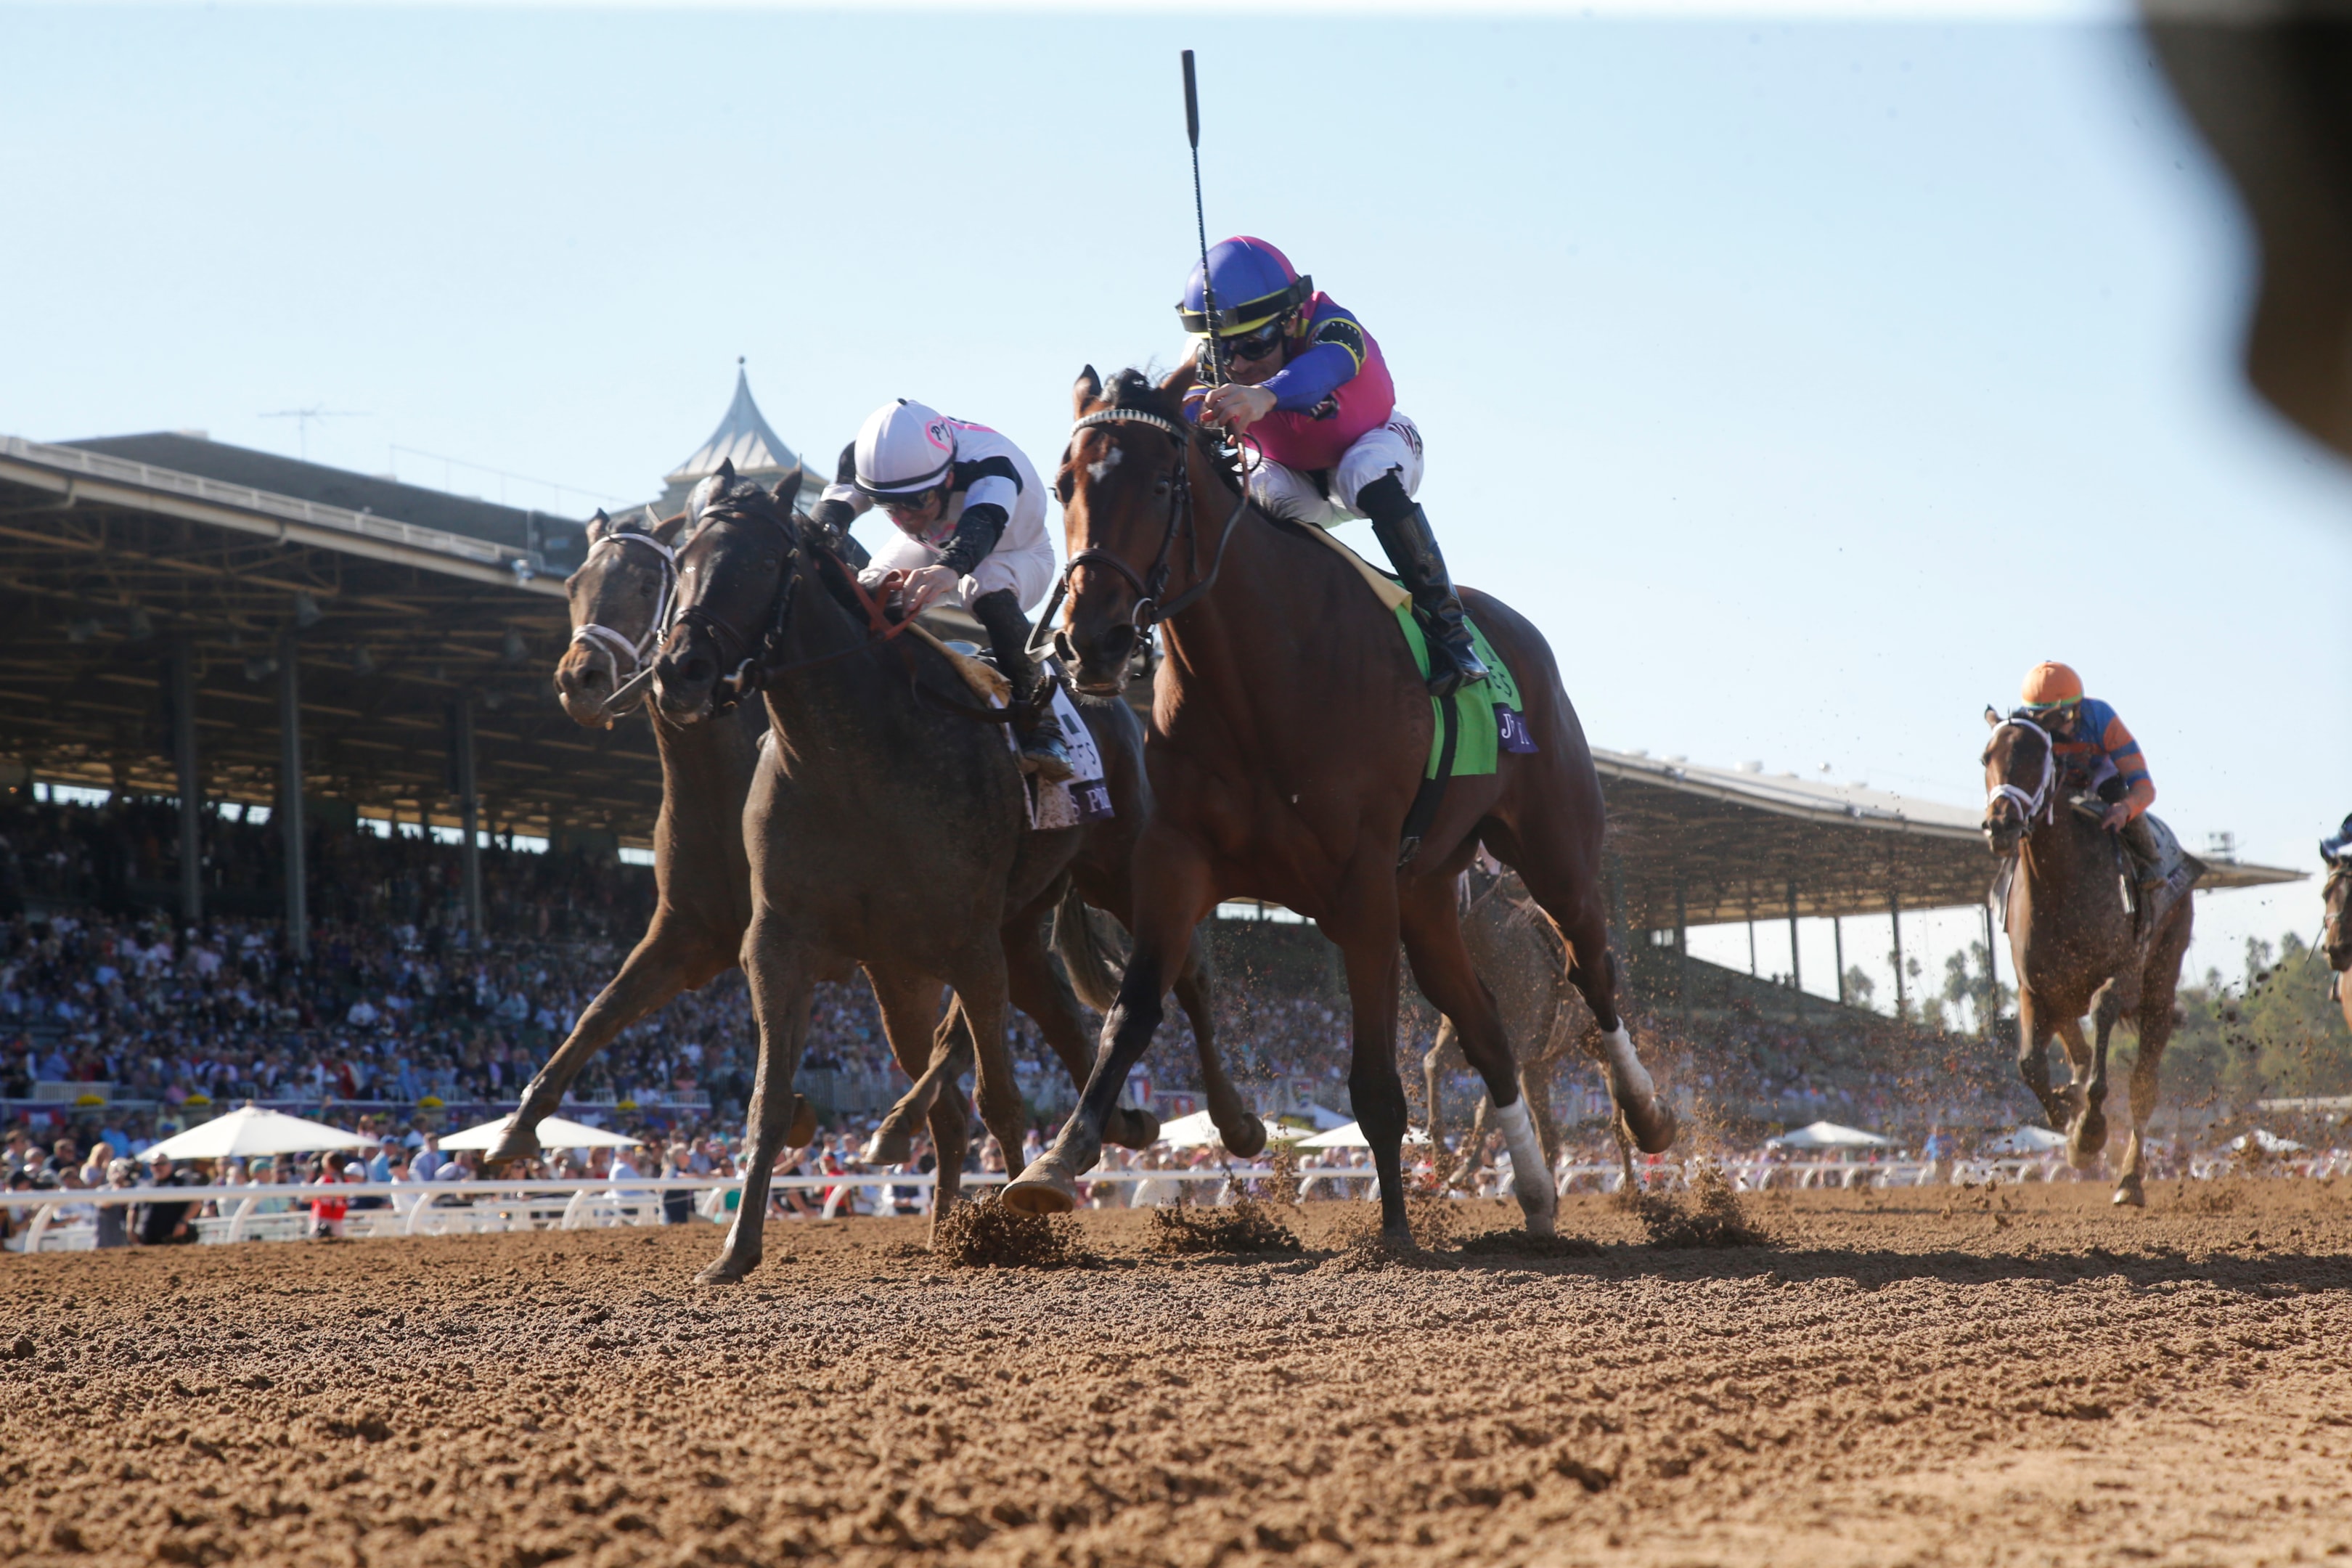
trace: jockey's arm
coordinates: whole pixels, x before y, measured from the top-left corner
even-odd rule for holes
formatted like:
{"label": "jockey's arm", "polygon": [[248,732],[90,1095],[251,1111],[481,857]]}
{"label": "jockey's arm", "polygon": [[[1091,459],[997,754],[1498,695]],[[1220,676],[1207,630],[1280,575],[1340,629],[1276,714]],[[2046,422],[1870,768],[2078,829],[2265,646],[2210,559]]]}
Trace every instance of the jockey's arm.
{"label": "jockey's arm", "polygon": [[851,522],[874,506],[873,500],[856,486],[856,450],[854,442],[844,447],[837,462],[835,480],[824,489],[812,515],[815,521],[832,530],[839,538],[846,539]]}
{"label": "jockey's arm", "polygon": [[1276,407],[1282,412],[1307,412],[1315,408],[1357,374],[1364,363],[1364,338],[1360,326],[1345,315],[1335,315],[1316,325],[1307,346],[1261,385],[1276,395]]}
{"label": "jockey's arm", "polygon": [[2120,718],[2111,713],[2098,740],[2101,747],[2115,766],[2126,792],[2121,805],[2128,820],[2146,813],[2156,797],[2156,790],[2141,749]]}

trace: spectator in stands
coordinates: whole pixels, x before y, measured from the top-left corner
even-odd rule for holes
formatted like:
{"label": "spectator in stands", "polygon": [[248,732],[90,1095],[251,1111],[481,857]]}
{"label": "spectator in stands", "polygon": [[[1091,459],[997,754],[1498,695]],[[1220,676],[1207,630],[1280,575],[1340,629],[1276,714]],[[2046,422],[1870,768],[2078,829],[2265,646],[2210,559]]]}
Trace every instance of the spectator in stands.
{"label": "spectator in stands", "polygon": [[[329,1239],[342,1237],[348,1210],[348,1201],[340,1196],[321,1194],[310,1200],[311,1223],[310,1234],[313,1239]],[[315,1183],[327,1186],[338,1185],[342,1178],[331,1162],[323,1162],[311,1178]]]}
{"label": "spectator in stands", "polygon": [[[194,1202],[152,1201],[138,1205],[131,1226],[139,1245],[152,1246],[187,1244],[196,1240],[190,1215],[196,1205]],[[179,1188],[202,1186],[202,1177],[194,1171],[182,1172],[168,1155],[150,1154],[148,1185],[156,1188]]]}
{"label": "spectator in stands", "polygon": [[423,1135],[421,1143],[410,1159],[410,1166],[415,1180],[427,1181],[436,1179],[446,1158],[438,1147],[437,1135],[428,1132]]}

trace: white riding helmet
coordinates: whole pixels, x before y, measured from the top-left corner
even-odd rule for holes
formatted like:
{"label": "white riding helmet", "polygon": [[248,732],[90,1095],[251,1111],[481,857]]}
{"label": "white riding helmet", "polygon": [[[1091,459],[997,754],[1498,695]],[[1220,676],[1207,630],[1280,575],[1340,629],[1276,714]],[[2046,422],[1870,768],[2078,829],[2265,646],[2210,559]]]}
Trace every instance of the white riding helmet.
{"label": "white riding helmet", "polygon": [[931,407],[900,398],[875,411],[861,426],[855,444],[855,482],[858,489],[878,500],[925,492],[947,479],[957,453],[951,423]]}

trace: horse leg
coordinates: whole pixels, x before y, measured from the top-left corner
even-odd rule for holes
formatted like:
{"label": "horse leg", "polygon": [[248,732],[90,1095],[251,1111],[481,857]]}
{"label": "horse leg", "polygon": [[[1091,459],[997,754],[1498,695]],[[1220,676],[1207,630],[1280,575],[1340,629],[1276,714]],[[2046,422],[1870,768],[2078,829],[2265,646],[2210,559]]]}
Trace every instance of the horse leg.
{"label": "horse leg", "polygon": [[971,1041],[960,998],[954,999],[935,1030],[929,1025],[943,983],[937,977],[905,969],[869,963],[867,971],[887,1040],[902,1068],[918,1080],[892,1109],[890,1117],[904,1119],[894,1132],[887,1120],[869,1142],[862,1158],[868,1164],[902,1164],[911,1154],[910,1126],[917,1117],[928,1118],[938,1157],[938,1181],[932,1205],[933,1225],[956,1200],[969,1133],[969,1108],[955,1085],[956,1077],[973,1061]]}
{"label": "horse leg", "polygon": [[1607,921],[1597,879],[1577,877],[1570,868],[1577,863],[1570,854],[1521,852],[1527,838],[1510,846],[1516,855],[1500,857],[1519,872],[1530,894],[1552,921],[1566,948],[1570,981],[1583,996],[1600,1031],[1599,1056],[1606,1069],[1610,1096],[1633,1142],[1644,1152],[1661,1153],[1672,1146],[1678,1132],[1678,1120],[1671,1106],[1656,1094],[1654,1080],[1639,1058],[1628,1029],[1615,1007],[1616,963],[1608,944]]}
{"label": "horse leg", "polygon": [[1267,1145],[1267,1131],[1263,1121],[1251,1110],[1231,1080],[1216,1045],[1214,1014],[1211,988],[1214,974],[1197,932],[1172,991],[1191,1024],[1208,1111],[1228,1152],[1242,1160],[1255,1159]]}
{"label": "horse leg", "polygon": [[2064,1096],[2052,1088],[2047,1050],[2053,1027],[2049,1008],[2041,1004],[2031,990],[2021,985],[2019,992],[2018,1062],[2021,1077],[2042,1106],[2050,1127],[2056,1131],[2066,1131],[2071,1120],[2071,1110]]}
{"label": "horse leg", "polygon": [[[1003,929],[1003,949],[1011,1003],[1036,1023],[1046,1042],[1067,1070],[1074,1088],[1084,1084],[1089,1064],[1076,998],[1067,981],[1052,967],[1043,935],[1043,910],[1034,910],[1017,917]],[[1104,1130],[1104,1142],[1132,1149],[1147,1149],[1159,1139],[1159,1121],[1150,1111],[1116,1106]]]}
{"label": "horse leg", "polygon": [[805,1040],[815,975],[813,955],[785,934],[777,920],[764,912],[756,914],[744,943],[744,961],[761,1046],[750,1107],[751,1146],[747,1153],[741,1201],[719,1258],[696,1276],[704,1284],[739,1283],[761,1262],[773,1164],[786,1147],[795,1098],[792,1086]]}
{"label": "horse leg", "polygon": [[1023,1104],[1003,1037],[1008,1003],[1005,953],[1001,941],[992,937],[960,957],[949,977],[963,1009],[974,1048],[976,1097],[981,1119],[1008,1154],[1021,1146],[1024,1122]]}
{"label": "horse leg", "polygon": [[889,1023],[894,1005],[899,1013],[902,1037],[911,1044],[922,1028],[919,1021],[935,1009],[942,983],[932,977],[908,977],[904,984],[910,988],[886,1005],[882,999],[883,982],[868,970],[894,1055],[913,1081],[875,1128],[860,1154],[863,1163],[891,1165],[904,1162],[911,1152],[913,1129],[932,1116],[943,1092],[973,1066],[973,1049],[960,999],[950,994],[949,1007],[929,1034],[928,1049],[919,1060],[900,1047]]}
{"label": "horse leg", "polygon": [[1050,1148],[1004,1189],[1003,1202],[1027,1213],[1066,1213],[1076,1205],[1076,1181],[1098,1161],[1104,1131],[1131,1067],[1143,1056],[1161,1018],[1168,977],[1176,972],[1192,945],[1195,926],[1213,906],[1217,893],[1206,863],[1195,848],[1173,829],[1148,825],[1137,845],[1134,866],[1134,943],[1113,1005],[1104,1019],[1097,1053],[1076,1107]]}
{"label": "horse leg", "polygon": [[[1457,1064],[1467,1066],[1462,1056],[1458,1033],[1450,1018],[1442,1015],[1434,1044],[1423,1058],[1423,1073],[1427,1095],[1428,1133],[1433,1148],[1442,1157],[1445,1147],[1444,1121],[1443,1110],[1442,1079],[1445,1072]],[[1466,1144],[1449,1175],[1448,1184],[1461,1180],[1475,1168],[1476,1154]]]}
{"label": "horse leg", "polygon": [[2174,1007],[2179,968],[2190,937],[2190,921],[2181,918],[2153,947],[2142,975],[2142,985],[2136,1019],[2139,1038],[2129,1085],[2132,1131],[2123,1168],[2113,1200],[2116,1204],[2144,1207],[2144,1138],[2158,1098],[2161,1060],[2174,1026]]}
{"label": "horse leg", "polygon": [[[1424,994],[1457,1028],[1466,1058],[1486,1085],[1487,1096],[1512,1156],[1514,1190],[1531,1234],[1549,1235],[1553,1231],[1558,1203],[1497,1003],[1475,967],[1463,934],[1453,885],[1431,879],[1412,888],[1401,902],[1402,936],[1416,981]],[[1474,1137],[1483,1141],[1485,1115],[1474,1121]]]}
{"label": "horse leg", "polygon": [[1558,1190],[1557,1173],[1562,1145],[1553,1103],[1559,1058],[1552,1056],[1540,1058],[1521,1069],[1521,1080],[1536,1121],[1547,1172],[1552,1175],[1555,1194]]}
{"label": "horse leg", "polygon": [[[2065,1045],[2073,1078],[2063,1093],[2074,1111],[2066,1155],[2069,1165],[2076,1169],[2088,1169],[2098,1163],[2105,1142],[2107,1129],[2102,1107],[2105,1090],[2105,1050],[2113,1018],[2111,1013],[2098,1027],[2095,1050],[2086,1038],[2079,1020],[2068,1019],[2058,1024],[2058,1034]],[[2111,1005],[2106,987],[2094,998],[2095,1019]]]}
{"label": "horse leg", "polygon": [[541,1121],[556,1111],[574,1078],[620,1031],[668,1003],[683,990],[699,986],[735,963],[734,953],[717,951],[658,915],[614,976],[581,1014],[569,1036],[528,1085],[519,1109],[483,1164],[490,1174],[499,1174],[513,1160],[534,1156],[541,1151],[535,1131]]}
{"label": "horse leg", "polygon": [[[1371,1152],[1380,1188],[1382,1240],[1391,1247],[1410,1250],[1414,1246],[1404,1200],[1401,1147],[1408,1123],[1406,1100],[1396,1060],[1396,1013],[1399,979],[1393,899],[1377,900],[1373,908],[1350,908],[1350,929],[1341,933],[1326,925],[1326,934],[1340,941],[1351,1009],[1351,1058],[1348,1082],[1352,1104]],[[1385,935],[1378,929],[1382,912],[1390,916]]]}

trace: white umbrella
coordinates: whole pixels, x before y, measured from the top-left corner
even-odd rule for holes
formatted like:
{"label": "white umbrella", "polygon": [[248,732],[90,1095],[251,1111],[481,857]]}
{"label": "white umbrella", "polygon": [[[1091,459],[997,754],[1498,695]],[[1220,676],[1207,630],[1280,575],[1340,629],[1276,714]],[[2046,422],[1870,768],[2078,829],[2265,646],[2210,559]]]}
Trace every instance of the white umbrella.
{"label": "white umbrella", "polygon": [[1178,1148],[1207,1146],[1221,1143],[1221,1138],[1210,1115],[1204,1110],[1178,1118],[1161,1124],[1159,1141]]}
{"label": "white umbrella", "polygon": [[1825,1121],[1817,1121],[1805,1127],[1767,1141],[1767,1147],[1806,1149],[1874,1147],[1888,1146],[1892,1141],[1886,1137]]}
{"label": "white umbrella", "polygon": [[2250,1147],[2257,1147],[2268,1153],[2282,1153],[2302,1152],[2306,1148],[2305,1144],[2273,1134],[2258,1128],[2231,1142],[2227,1147],[2243,1152]]}
{"label": "white umbrella", "polygon": [[2045,1127],[2022,1125],[1988,1145],[1987,1152],[1997,1154],[2021,1154],[2045,1152],[2063,1147],[2068,1141],[2065,1134]]}
{"label": "white umbrella", "polygon": [[373,1147],[377,1141],[293,1115],[248,1104],[152,1146],[146,1156],[161,1155],[175,1160],[216,1159]]}
{"label": "white umbrella", "polygon": [[1330,1131],[1348,1123],[1348,1119],[1337,1112],[1310,1101],[1299,1114],[1304,1115],[1313,1125],[1318,1131]]}
{"label": "white umbrella", "polygon": [[[550,1114],[539,1121],[537,1138],[542,1148],[561,1149],[638,1147],[639,1140]],[[439,1147],[444,1150],[488,1150],[497,1145],[514,1119],[513,1114],[440,1138]]]}
{"label": "white umbrella", "polygon": [[[1369,1142],[1359,1121],[1350,1121],[1330,1131],[1302,1141],[1299,1146],[1306,1148],[1370,1148]],[[1403,1140],[1407,1143],[1426,1142],[1429,1135],[1423,1130],[1408,1128]]]}

